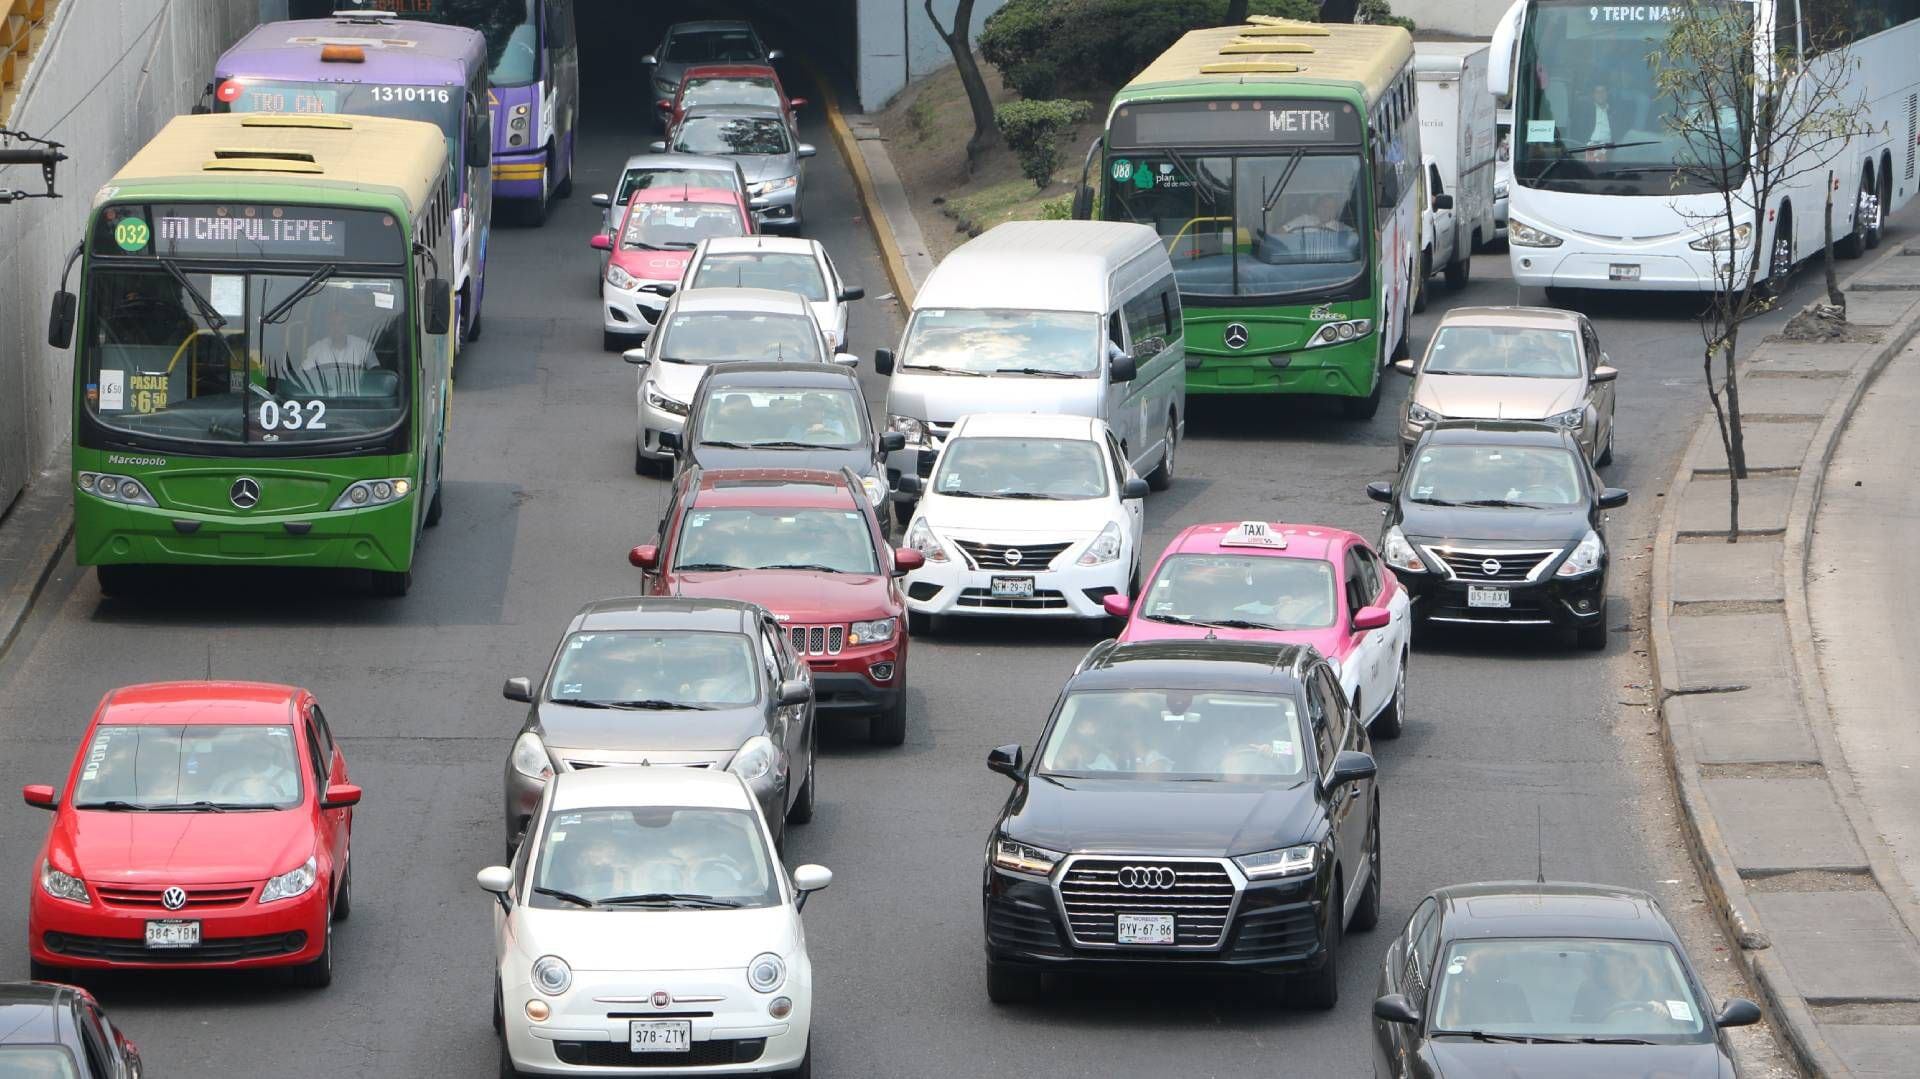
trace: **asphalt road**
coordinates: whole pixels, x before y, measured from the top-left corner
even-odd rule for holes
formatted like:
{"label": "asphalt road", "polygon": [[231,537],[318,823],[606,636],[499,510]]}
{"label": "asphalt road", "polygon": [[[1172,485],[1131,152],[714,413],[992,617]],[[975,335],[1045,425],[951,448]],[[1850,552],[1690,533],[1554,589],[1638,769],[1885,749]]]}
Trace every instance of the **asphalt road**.
{"label": "asphalt road", "polygon": [[[117,977],[95,983],[111,1012],[141,1043],[152,1075],[471,1076],[491,1073],[489,905],[472,874],[498,858],[500,768],[523,710],[498,696],[503,677],[537,673],[566,618],[584,601],[639,589],[623,553],[653,528],[667,488],[631,472],[634,371],[600,346],[587,239],[598,219],[588,199],[645,136],[601,126],[583,144],[578,193],[541,228],[496,230],[484,338],[460,356],[447,470],[446,521],[426,538],[410,597],[363,599],[329,575],[225,573],[195,577],[171,593],[137,602],[103,600],[91,576],[63,566],[0,668],[0,786],[61,779],[99,695],[126,682],[211,675],[297,682],[317,692],[366,792],[355,827],[355,916],[336,933],[336,982],[324,992],[293,991],[266,977]],[[1427,888],[1468,879],[1552,877],[1659,886],[1681,906],[1696,891],[1672,853],[1678,836],[1644,810],[1665,783],[1619,688],[1638,664],[1625,628],[1602,657],[1534,638],[1472,633],[1414,654],[1407,735],[1380,747],[1386,890],[1381,929],[1347,941],[1340,1008],[1330,1014],[1280,1011],[1235,983],[1122,980],[1076,985],[1030,1009],[998,1010],[984,996],[978,890],[985,833],[1009,787],[983,766],[990,746],[1033,739],[1061,682],[1093,638],[1078,630],[992,623],[914,644],[908,744],[889,751],[865,746],[862,723],[825,730],[818,817],[791,835],[788,860],[830,865],[837,881],[807,912],[819,994],[814,1049],[823,1076],[982,1076],[1040,1067],[1054,1076],[1326,1076],[1367,1071],[1368,1003],[1385,943]],[[1361,489],[1391,468],[1398,380],[1374,422],[1355,425],[1314,401],[1195,406],[1174,489],[1148,500],[1148,551],[1193,521],[1258,517],[1324,522],[1376,535],[1380,517]],[[1605,475],[1635,495],[1612,525],[1616,597],[1624,601],[1686,418],[1699,407],[1697,334],[1684,302],[1635,299],[1592,308],[1620,375],[1617,462]],[[849,338],[860,353],[894,342],[901,324],[845,171],[814,108],[806,137],[823,149],[808,177],[806,220],[869,299],[856,305]],[[47,820],[19,805],[0,818],[0,865],[12,867],[0,914],[0,972],[23,977],[28,870]],[[1500,253],[1476,260],[1474,282],[1415,321],[1421,340],[1444,305],[1515,301]],[[1628,604],[1616,601],[1611,621],[1628,626]],[[865,375],[877,411],[884,386]]]}

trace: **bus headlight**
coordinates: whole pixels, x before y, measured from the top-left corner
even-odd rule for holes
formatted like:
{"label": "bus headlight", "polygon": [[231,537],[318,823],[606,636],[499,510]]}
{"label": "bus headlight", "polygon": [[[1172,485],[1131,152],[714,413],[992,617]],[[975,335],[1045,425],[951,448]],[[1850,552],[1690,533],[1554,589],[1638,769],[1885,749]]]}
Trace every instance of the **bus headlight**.
{"label": "bus headlight", "polygon": [[1358,319],[1323,323],[1309,338],[1304,347],[1311,348],[1348,342],[1365,336],[1372,331],[1372,323],[1370,319]]}
{"label": "bus headlight", "polygon": [[1509,218],[1509,243],[1516,246],[1548,248],[1559,247],[1563,242],[1562,238],[1548,232],[1515,219]]}
{"label": "bus headlight", "polygon": [[410,478],[398,478],[357,481],[349,486],[336,500],[332,507],[335,511],[342,510],[368,508],[396,503],[407,497],[413,488]]}
{"label": "bus headlight", "polygon": [[[1729,249],[1728,234],[1717,230],[1690,242],[1690,248],[1701,251],[1723,251]],[[1751,242],[1752,230],[1752,223],[1740,223],[1733,228],[1731,246],[1735,248],[1744,248]]]}
{"label": "bus headlight", "polygon": [[122,476],[89,472],[80,472],[78,478],[78,486],[82,490],[108,501],[157,508],[157,503],[144,486],[137,480]]}

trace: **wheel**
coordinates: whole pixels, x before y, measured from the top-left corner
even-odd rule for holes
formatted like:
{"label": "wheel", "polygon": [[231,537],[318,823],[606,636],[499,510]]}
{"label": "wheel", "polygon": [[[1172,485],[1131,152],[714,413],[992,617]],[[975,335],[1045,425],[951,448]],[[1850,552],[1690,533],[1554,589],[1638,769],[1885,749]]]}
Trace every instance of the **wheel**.
{"label": "wheel", "polygon": [[1792,216],[1789,210],[1781,210],[1769,254],[1766,282],[1766,288],[1776,296],[1784,292],[1793,267],[1794,253],[1792,238]]}
{"label": "wheel", "polygon": [[443,514],[443,485],[436,481],[434,494],[428,506],[423,522],[425,527],[434,527],[439,524]]}
{"label": "wheel", "polygon": [[492,1025],[496,1033],[504,1034],[504,1015],[501,986],[496,978],[495,990],[492,999]]}
{"label": "wheel", "polygon": [[799,1065],[782,1073],[788,1079],[811,1079],[811,1062],[810,1039],[803,1053],[803,1058]]}
{"label": "wheel", "polygon": [[310,962],[294,968],[288,973],[292,983],[300,987],[317,989],[329,986],[332,980],[332,960],[331,951],[332,919],[329,918],[325,927],[322,951],[318,957]]}
{"label": "wheel", "polygon": [[374,596],[389,598],[405,597],[410,588],[412,575],[410,570],[393,572],[385,571],[372,571],[370,590]]}
{"label": "wheel", "polygon": [[1373,372],[1374,384],[1371,392],[1365,397],[1341,397],[1341,407],[1344,414],[1348,419],[1359,420],[1370,420],[1376,414],[1381,400],[1383,380],[1377,370]]}
{"label": "wheel", "polygon": [[32,981],[55,982],[68,982],[71,978],[71,973],[65,968],[57,965],[29,959],[29,977]]}
{"label": "wheel", "polygon": [[350,918],[352,907],[352,873],[349,853],[349,860],[343,873],[339,890],[334,901],[332,917],[335,922],[344,921]]}
{"label": "wheel", "polygon": [[1867,248],[1867,218],[1874,196],[1868,179],[1863,177],[1859,186],[1850,229],[1847,235],[1835,241],[1835,251],[1841,258],[1854,259],[1863,256]]}
{"label": "wheel", "polygon": [[1404,721],[1406,694],[1406,669],[1409,658],[1408,653],[1403,653],[1392,697],[1383,709],[1374,719],[1368,731],[1373,738],[1388,740],[1396,739],[1401,735]]}
{"label": "wheel", "polygon": [[1605,467],[1611,464],[1613,460],[1614,440],[1614,428],[1610,425],[1606,442],[1601,453],[1595,462],[1595,467]]}
{"label": "wheel", "polygon": [[473,315],[472,323],[468,330],[467,340],[471,342],[480,340],[483,332],[483,314],[484,298],[483,293],[481,300],[477,302]]}
{"label": "wheel", "polygon": [[903,686],[899,695],[891,706],[874,715],[870,723],[869,740],[871,744],[881,746],[898,746],[904,743],[907,725],[907,713],[906,698]]}
{"label": "wheel", "polygon": [[141,576],[139,567],[125,564],[102,564],[95,567],[97,582],[103,595],[110,597],[126,596],[138,591]]}
{"label": "wheel", "polygon": [[566,177],[554,188],[553,197],[562,199],[570,197],[573,191],[573,184],[575,160],[571,142],[570,140],[567,159]]}
{"label": "wheel", "polygon": [[651,463],[644,455],[638,443],[635,445],[634,470],[637,475],[649,475],[651,467]]}
{"label": "wheel", "polygon": [[539,227],[544,224],[549,210],[548,198],[544,195],[531,200],[523,200],[520,214],[523,224],[532,227]]}
{"label": "wheel", "polygon": [[935,617],[930,614],[909,610],[907,614],[909,636],[925,636],[929,637],[935,635]]}
{"label": "wheel", "polygon": [[1175,414],[1169,413],[1164,438],[1163,456],[1158,466],[1148,475],[1147,479],[1150,489],[1156,491],[1163,491],[1168,489],[1173,481],[1175,468],[1177,425]]}
{"label": "wheel", "polygon": [[989,962],[986,969],[987,990],[989,999],[993,1004],[1008,1005],[1030,1002],[1038,995],[1038,977],[1028,971]]}
{"label": "wheel", "polygon": [[1607,606],[1603,600],[1597,617],[1575,629],[1575,641],[1578,648],[1589,651],[1603,651],[1607,644],[1608,628],[1606,624]]}
{"label": "wheel", "polygon": [[456,339],[456,352],[467,343],[469,339],[467,326],[465,320],[465,312],[467,305],[465,293],[455,294],[453,316],[453,329]]}
{"label": "wheel", "polygon": [[786,820],[793,824],[804,824],[810,822],[814,815],[816,792],[816,775],[817,753],[814,736],[809,737],[809,755],[806,773],[799,792],[793,804],[788,811]]}
{"label": "wheel", "polygon": [[1328,898],[1323,963],[1317,970],[1297,977],[1292,987],[1294,1001],[1300,1006],[1317,1010],[1332,1010],[1338,1003],[1338,956],[1342,930],[1343,895],[1337,886]]}
{"label": "wheel", "polygon": [[1460,257],[1445,268],[1445,279],[1450,290],[1457,291],[1464,288],[1468,284],[1470,273],[1471,257]]}
{"label": "wheel", "polygon": [[1428,300],[1427,293],[1427,284],[1431,271],[1431,258],[1429,253],[1423,252],[1420,257],[1418,271],[1416,276],[1413,309],[1414,313],[1421,313],[1426,309]]}
{"label": "wheel", "polygon": [[1362,932],[1374,929],[1379,919],[1382,890],[1382,859],[1379,818],[1379,808],[1377,802],[1373,805],[1373,815],[1369,831],[1369,843],[1366,855],[1369,867],[1369,877],[1361,898],[1349,923],[1352,930]]}
{"label": "wheel", "polygon": [[1887,208],[1891,200],[1891,185],[1890,166],[1884,164],[1879,172],[1880,180],[1876,190],[1874,210],[1869,227],[1867,239],[1869,248],[1876,248],[1881,244]]}

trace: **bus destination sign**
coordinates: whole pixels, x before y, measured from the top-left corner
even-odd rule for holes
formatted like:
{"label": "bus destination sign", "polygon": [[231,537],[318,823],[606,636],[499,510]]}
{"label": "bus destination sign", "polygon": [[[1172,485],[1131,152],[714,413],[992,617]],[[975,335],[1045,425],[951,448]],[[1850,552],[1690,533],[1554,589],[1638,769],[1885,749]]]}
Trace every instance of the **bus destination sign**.
{"label": "bus destination sign", "polygon": [[1179,147],[1303,145],[1358,145],[1361,141],[1360,118],[1351,105],[1335,102],[1242,99],[1230,101],[1169,102],[1127,105],[1116,111],[1110,125],[1110,145],[1123,148],[1173,146]]}
{"label": "bus destination sign", "polygon": [[254,258],[380,262],[402,262],[403,243],[400,228],[390,215],[369,211],[297,206],[276,207],[226,204],[163,204],[155,205],[112,205],[102,211],[95,229],[93,246],[96,254],[156,256],[166,258]]}

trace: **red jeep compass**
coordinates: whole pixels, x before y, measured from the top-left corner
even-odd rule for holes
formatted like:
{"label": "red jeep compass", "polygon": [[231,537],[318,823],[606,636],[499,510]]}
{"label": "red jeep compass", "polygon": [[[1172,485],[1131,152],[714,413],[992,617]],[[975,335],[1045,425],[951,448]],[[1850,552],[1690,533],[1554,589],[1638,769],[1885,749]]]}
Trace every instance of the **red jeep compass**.
{"label": "red jeep compass", "polygon": [[739,599],[771,610],[786,630],[786,646],[811,667],[817,709],[875,713],[869,732],[873,744],[900,745],[905,737],[908,642],[900,577],[923,564],[919,552],[889,547],[858,481],[850,472],[790,469],[689,469],[678,478],[654,543],[633,548],[629,561],[646,571],[649,594]]}

